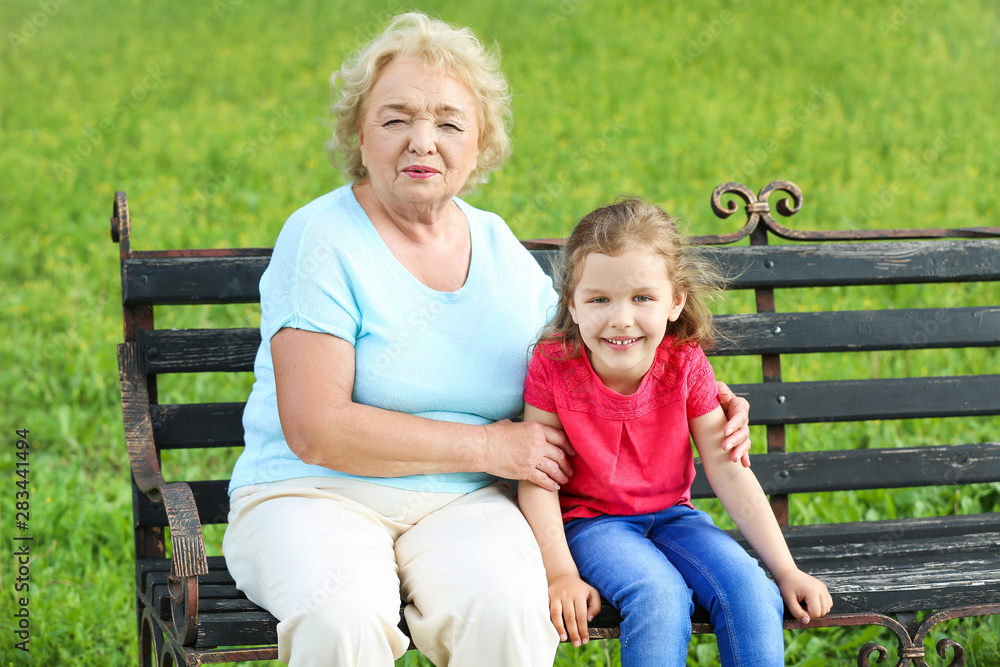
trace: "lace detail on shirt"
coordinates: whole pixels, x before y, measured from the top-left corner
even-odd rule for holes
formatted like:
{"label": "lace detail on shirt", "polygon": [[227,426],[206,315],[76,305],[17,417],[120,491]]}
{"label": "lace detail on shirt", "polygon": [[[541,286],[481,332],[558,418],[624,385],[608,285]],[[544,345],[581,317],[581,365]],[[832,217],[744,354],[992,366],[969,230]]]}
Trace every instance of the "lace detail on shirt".
{"label": "lace detail on shirt", "polygon": [[674,346],[674,340],[666,338],[659,348],[657,358],[639,390],[631,395],[620,395],[605,389],[582,356],[570,359],[550,359],[543,356],[547,348],[537,351],[530,364],[525,396],[526,402],[548,412],[555,412],[559,408],[596,415],[605,420],[622,421],[637,419],[666,405],[680,401],[686,401],[686,413],[689,418],[704,415],[718,405],[712,369],[702,350],[696,345]]}
{"label": "lace detail on shirt", "polygon": [[688,377],[687,417],[691,419],[702,416],[710,412],[720,405],[718,398],[718,392],[715,382],[714,372],[705,359],[706,363],[695,369]]}

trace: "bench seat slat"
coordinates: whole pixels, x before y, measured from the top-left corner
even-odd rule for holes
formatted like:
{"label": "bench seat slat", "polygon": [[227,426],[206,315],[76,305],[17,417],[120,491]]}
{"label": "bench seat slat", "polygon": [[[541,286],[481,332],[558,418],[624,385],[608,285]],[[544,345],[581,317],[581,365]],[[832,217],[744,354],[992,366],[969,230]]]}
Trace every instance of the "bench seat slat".
{"label": "bench seat slat", "polygon": [[730,386],[735,393],[748,398],[752,407],[751,424],[786,424],[889,419],[911,419],[968,416],[988,416],[1000,414],[1000,408],[995,397],[1000,381],[1000,374],[950,377],[925,377],[817,382],[781,382]]}
{"label": "bench seat slat", "polygon": [[212,613],[200,614],[195,645],[199,648],[212,648],[220,646],[271,645],[277,644],[277,620],[266,611],[258,609],[254,611],[223,611]]}
{"label": "bench seat slat", "polygon": [[788,545],[798,553],[805,553],[810,547],[857,543],[864,543],[875,549],[888,540],[921,538],[943,541],[952,540],[959,536],[1000,532],[1000,512],[948,516],[938,516],[808,525],[788,526],[782,528]]}
{"label": "bench seat slat", "polygon": [[[802,569],[824,579],[835,599],[834,613],[845,614],[890,613],[994,602],[1000,591],[1000,556],[993,547],[1000,538],[1000,520],[994,515],[981,515],[793,527],[783,529],[792,552]],[[247,600],[236,588],[221,556],[208,558],[210,571],[201,580],[214,583],[199,586],[200,606],[197,647],[207,648],[251,642],[259,644],[276,642],[276,618]],[[140,565],[143,597],[153,602],[167,594],[165,586],[170,566],[169,559],[151,559]],[[614,627],[621,620],[609,604],[593,624],[593,628]],[[850,535],[848,542],[836,541]]]}

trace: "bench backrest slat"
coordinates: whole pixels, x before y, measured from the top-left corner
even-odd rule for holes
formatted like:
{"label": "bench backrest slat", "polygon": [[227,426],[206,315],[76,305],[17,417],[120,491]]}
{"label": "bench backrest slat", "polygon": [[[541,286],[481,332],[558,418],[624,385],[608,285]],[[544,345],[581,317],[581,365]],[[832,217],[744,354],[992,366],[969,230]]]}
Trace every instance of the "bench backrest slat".
{"label": "bench backrest slat", "polygon": [[[901,284],[923,282],[962,282],[980,280],[1000,280],[1000,240],[985,239],[974,242],[899,242],[845,243],[732,247],[724,249],[705,247],[698,250],[713,258],[734,281],[733,287],[738,289],[881,284]],[[122,267],[123,302],[125,306],[200,303],[243,303],[259,300],[258,283],[270,257],[270,249],[254,249],[234,256],[220,256],[218,251],[187,251],[190,255],[150,253],[125,259]],[[556,250],[536,250],[531,252],[546,270],[550,270]]]}
{"label": "bench backrest slat", "polygon": [[253,364],[261,340],[259,328],[234,328],[230,329],[197,329],[175,330],[164,329],[141,332],[139,338],[147,350],[147,368],[149,372],[161,373],[212,372],[244,372],[253,370]]}
{"label": "bench backrest slat", "polygon": [[790,354],[853,351],[871,351],[992,346],[1000,339],[1000,307],[984,306],[980,307],[823,312],[788,312],[720,315],[714,319],[720,335],[711,355]]}
{"label": "bench backrest slat", "polygon": [[[850,491],[867,489],[913,487],[947,484],[964,484],[995,481],[1000,463],[1000,441],[905,448],[848,450],[824,452],[800,452],[754,455],[753,468],[766,493],[786,494],[804,492]],[[227,480],[191,481],[200,519],[206,524],[226,523],[228,506]],[[138,505],[137,522],[144,526],[166,526],[166,516],[160,504],[154,504],[142,495]],[[713,495],[698,462],[692,497],[707,498]]]}
{"label": "bench backrest slat", "polygon": [[[944,484],[963,484],[995,481],[1000,463],[1000,442],[936,445],[904,448],[843,450],[824,452],[795,452],[753,455],[752,466],[766,494],[787,494],[805,492],[851,491],[869,489],[933,486]],[[712,491],[698,461],[696,479],[691,491],[694,498],[713,497]]]}
{"label": "bench backrest slat", "polygon": [[[731,281],[729,289],[782,288],[983,281],[1000,280],[1000,239],[980,239],[975,241],[901,242],[842,243],[719,247],[707,246],[696,249],[712,260]],[[549,275],[557,252],[552,250],[534,250],[532,253]]]}
{"label": "bench backrest slat", "polygon": [[127,306],[188,304],[195,303],[251,303],[259,300],[259,281],[270,260],[270,249],[256,254],[241,256],[148,256],[125,259],[122,263],[122,280],[123,304]]}
{"label": "bench backrest slat", "polygon": [[[721,335],[711,355],[779,354],[893,350],[990,346],[1000,339],[1000,307],[983,306],[947,309],[906,309],[883,311],[858,311],[721,315],[715,319]],[[147,371],[154,373],[213,372],[251,372],[260,341],[259,329],[252,328],[228,329],[153,330],[141,333],[140,338],[147,351]]]}
{"label": "bench backrest slat", "polygon": [[[820,382],[733,384],[732,388],[737,394],[747,397],[752,406],[751,424],[771,425],[857,421],[869,419],[908,419],[999,415],[1000,411],[995,394],[1000,385],[1000,375],[979,376],[902,378]],[[162,449],[179,449],[205,447],[239,446],[243,444],[242,414],[244,402],[179,405],[153,405],[151,411],[155,443]]]}
{"label": "bench backrest slat", "polygon": [[153,434],[157,447],[163,450],[239,446],[244,445],[242,417],[246,402],[233,402],[231,403],[212,403],[169,405],[153,405],[150,410],[153,428]]}
{"label": "bench backrest slat", "polygon": [[905,419],[1000,415],[997,391],[1000,386],[1000,375],[951,377],[924,377],[791,383],[781,382],[731,386],[734,392],[748,398],[752,406],[751,424],[791,424],[870,420],[875,419]]}
{"label": "bench backrest slat", "polygon": [[[218,524],[227,523],[229,507],[228,486],[228,480],[209,480],[205,481],[188,481],[194,496],[198,514],[202,524]],[[140,494],[135,501],[136,509],[135,521],[138,526],[147,527],[165,527],[169,524],[162,503],[153,503],[144,495]]]}
{"label": "bench backrest slat", "polygon": [[1000,280],[1000,239],[982,239],[974,241],[904,242],[840,243],[797,245],[769,245],[721,248],[709,247],[702,249],[733,278],[733,288],[742,289],[903,284]]}

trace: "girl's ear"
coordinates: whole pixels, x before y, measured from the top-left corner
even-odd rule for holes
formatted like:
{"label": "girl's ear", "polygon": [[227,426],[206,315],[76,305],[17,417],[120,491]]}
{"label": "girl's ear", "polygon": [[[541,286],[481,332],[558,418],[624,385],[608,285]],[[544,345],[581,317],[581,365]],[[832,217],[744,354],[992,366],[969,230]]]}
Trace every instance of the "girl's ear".
{"label": "girl's ear", "polygon": [[686,290],[675,293],[674,302],[668,314],[668,320],[674,323],[678,319],[686,303]]}
{"label": "girl's ear", "polygon": [[579,324],[576,312],[574,300],[571,296],[568,300],[568,309],[572,319],[574,323]]}

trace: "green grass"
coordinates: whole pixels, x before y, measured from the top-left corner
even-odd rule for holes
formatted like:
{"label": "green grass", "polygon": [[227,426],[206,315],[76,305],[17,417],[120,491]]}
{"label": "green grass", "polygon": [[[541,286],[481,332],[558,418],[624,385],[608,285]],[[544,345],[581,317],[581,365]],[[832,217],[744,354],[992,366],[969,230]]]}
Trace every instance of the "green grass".
{"label": "green grass", "polygon": [[[500,214],[521,238],[565,235],[579,216],[623,191],[665,203],[698,233],[731,232],[739,223],[712,217],[707,196],[721,181],[738,180],[755,191],[776,177],[795,181],[805,192],[805,207],[788,225],[806,229],[997,225],[1000,89],[994,84],[1000,60],[1000,16],[989,0],[801,3],[737,0],[687,2],[550,0],[524,3],[390,0],[386,2],[107,1],[9,0],[0,6],[0,175],[0,281],[0,378],[6,445],[0,459],[2,534],[0,665],[135,664],[129,488],[113,348],[121,336],[117,249],[108,239],[107,222],[115,189],[128,192],[136,248],[270,246],[290,211],[343,182],[322,152],[330,71],[393,13],[416,6],[499,43],[515,98],[514,154],[507,166],[467,199]],[[962,493],[872,492],[859,497],[795,499],[795,521],[842,520],[884,510],[901,516],[996,510],[997,489],[976,487]],[[31,429],[31,654],[13,649],[15,429]],[[944,422],[856,425],[802,431],[793,441],[892,443],[996,437],[995,418],[957,435]],[[869,628],[790,633],[789,665],[851,664],[859,646],[883,634]],[[861,376],[900,374],[915,364],[940,375],[980,369],[995,357],[957,352],[909,357],[873,356],[849,371]],[[971,650],[969,665],[1000,664],[998,621],[953,621],[945,630]],[[925,304],[959,297],[938,291],[844,292],[843,307],[871,303]],[[244,309],[179,310],[159,315],[160,326],[192,326],[221,318],[253,323],[254,314]],[[249,383],[180,378],[163,390],[186,395],[221,391],[241,400]],[[560,652],[560,666],[617,664],[613,641]],[[822,358],[789,359],[788,373],[799,380],[823,375]],[[714,639],[693,641],[690,664],[714,664]],[[819,296],[781,293],[781,308],[804,309]],[[226,476],[229,458],[200,463],[180,458],[167,466],[209,465]],[[997,303],[995,286],[975,297]],[[419,664],[420,656],[410,653],[400,664]],[[728,380],[740,371],[724,367],[719,374]]]}

